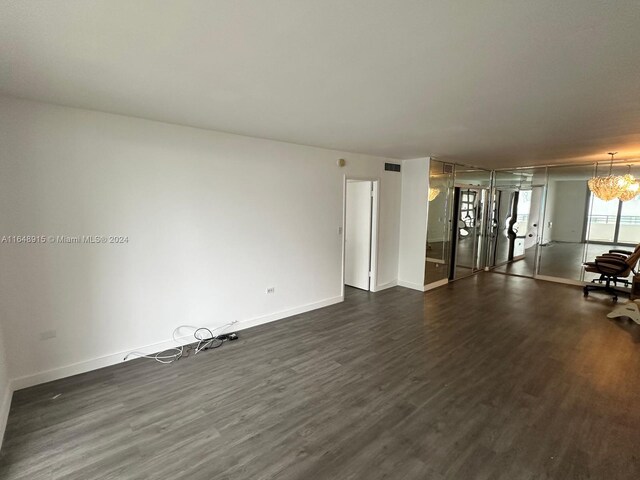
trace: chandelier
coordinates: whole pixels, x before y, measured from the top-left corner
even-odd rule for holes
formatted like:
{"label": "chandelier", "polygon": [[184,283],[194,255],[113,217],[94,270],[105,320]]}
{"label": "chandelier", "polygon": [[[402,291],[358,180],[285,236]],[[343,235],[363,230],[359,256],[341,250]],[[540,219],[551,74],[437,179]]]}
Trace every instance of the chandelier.
{"label": "chandelier", "polygon": [[591,191],[598,198],[605,201],[609,201],[618,198],[622,195],[630,194],[631,193],[627,190],[630,185],[630,180],[636,181],[630,174],[627,176],[612,175],[612,170],[614,155],[618,152],[608,152],[611,157],[609,175],[605,176],[595,176],[588,181],[588,186]]}
{"label": "chandelier", "polygon": [[435,187],[429,187],[428,194],[428,201],[432,201],[439,195],[440,191],[440,189]]}
{"label": "chandelier", "polygon": [[631,166],[629,164],[629,171],[624,177],[627,185],[624,191],[618,196],[619,200],[625,202],[634,199],[640,192],[640,184],[638,180],[630,173]]}

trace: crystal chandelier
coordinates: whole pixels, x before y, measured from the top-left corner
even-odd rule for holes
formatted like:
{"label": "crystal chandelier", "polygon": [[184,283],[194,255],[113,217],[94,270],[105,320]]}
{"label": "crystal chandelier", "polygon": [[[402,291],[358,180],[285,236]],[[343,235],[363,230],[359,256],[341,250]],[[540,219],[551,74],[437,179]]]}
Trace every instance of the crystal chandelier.
{"label": "crystal chandelier", "polygon": [[618,198],[626,193],[629,186],[629,180],[626,176],[612,175],[612,169],[614,156],[617,152],[610,152],[607,154],[611,155],[611,160],[610,164],[609,175],[605,176],[598,176],[591,178],[588,182],[588,186],[591,191],[598,198],[605,201],[609,201]]}
{"label": "crystal chandelier", "polygon": [[630,173],[631,166],[629,164],[629,173],[623,176],[627,184],[625,189],[618,197],[621,201],[625,202],[634,199],[640,192],[640,184],[638,180]]}
{"label": "crystal chandelier", "polygon": [[440,191],[440,189],[435,187],[429,187],[428,194],[428,201],[432,201],[433,200],[439,195]]}

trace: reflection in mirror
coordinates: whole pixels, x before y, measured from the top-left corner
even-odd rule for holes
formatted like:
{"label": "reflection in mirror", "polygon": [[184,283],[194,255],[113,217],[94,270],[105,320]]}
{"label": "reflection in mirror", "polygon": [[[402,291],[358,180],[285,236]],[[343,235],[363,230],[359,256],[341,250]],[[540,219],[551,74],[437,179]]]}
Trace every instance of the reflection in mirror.
{"label": "reflection in mirror", "polygon": [[446,168],[452,166],[436,160],[431,160],[430,165],[428,203],[428,218],[424,284],[427,285],[448,278],[449,272],[451,201],[451,195],[453,176],[452,169]]}
{"label": "reflection in mirror", "polygon": [[515,236],[510,230],[512,223],[513,216],[511,212],[513,208],[515,191],[502,187],[504,188],[496,188],[493,196],[491,218],[491,231],[490,235],[491,241],[491,253],[492,251],[491,265],[499,267],[505,264],[509,261],[509,253],[511,249],[511,244]]}
{"label": "reflection in mirror", "polygon": [[491,184],[491,171],[459,165],[455,165],[455,184],[458,186],[469,186],[474,187],[489,188]]}
{"label": "reflection in mirror", "polygon": [[[640,242],[640,196],[638,196],[633,199],[622,203],[621,207],[617,243],[622,244],[630,245],[634,246]],[[589,240],[593,240],[591,236]]]}
{"label": "reflection in mirror", "polygon": [[532,277],[536,272],[536,264],[537,250],[540,240],[542,208],[544,197],[546,178],[546,167],[536,168],[522,169],[515,171],[496,171],[495,176],[495,184],[492,213],[492,227],[491,234],[492,246],[490,264],[496,267],[494,271]]}
{"label": "reflection in mirror", "polygon": [[583,261],[595,252],[586,250],[588,235],[588,213],[591,201],[591,196],[586,183],[594,174],[594,165],[582,165],[580,166],[570,166],[548,167],[548,182],[539,266],[539,275],[581,281],[583,274]]}
{"label": "reflection in mirror", "polygon": [[[585,234],[585,260],[591,262],[598,256],[613,250],[631,252],[640,241],[640,197],[631,198],[625,201],[617,199],[604,201],[594,196],[591,192],[587,192],[588,204],[585,221],[586,225]],[[633,164],[620,164],[613,166],[611,174],[616,175],[631,174],[637,178],[640,174],[640,165],[632,163]],[[581,279],[590,281],[599,277],[597,273],[587,272],[583,270]],[[596,175],[606,175],[610,172],[608,166],[598,165]],[[630,276],[626,280],[631,281]]]}
{"label": "reflection in mirror", "polygon": [[491,181],[491,171],[460,165],[455,165],[455,171],[453,204],[456,213],[454,217],[454,227],[452,231],[452,243],[455,248],[452,254],[452,262],[456,264],[453,273],[453,279],[461,278],[472,274],[482,269],[486,263],[486,207],[489,196]]}

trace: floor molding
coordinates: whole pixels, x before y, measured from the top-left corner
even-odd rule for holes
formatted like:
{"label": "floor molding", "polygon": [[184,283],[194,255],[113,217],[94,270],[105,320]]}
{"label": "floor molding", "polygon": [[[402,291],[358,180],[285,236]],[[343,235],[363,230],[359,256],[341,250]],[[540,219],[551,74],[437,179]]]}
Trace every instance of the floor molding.
{"label": "floor molding", "polygon": [[374,292],[378,292],[383,290],[397,286],[398,284],[397,280],[393,280],[393,281],[378,285],[376,285]]}
{"label": "floor molding", "polygon": [[426,262],[441,264],[442,265],[446,264],[445,260],[433,258],[427,256],[425,259]]}
{"label": "floor molding", "polygon": [[424,285],[422,284],[418,284],[401,280],[398,280],[397,285],[403,287],[423,292],[424,290]]}
{"label": "floor molding", "polygon": [[425,292],[439,287],[445,285],[449,283],[449,280],[446,278],[423,286],[423,289]]}
{"label": "floor molding", "polygon": [[[120,363],[129,352],[136,351],[146,354],[151,354],[181,345],[193,344],[193,339],[191,335],[176,338],[178,342],[171,339],[162,342],[151,344],[104,356],[95,358],[72,364],[16,378],[11,380],[11,391],[19,390],[43,383],[87,372]],[[227,330],[238,331],[289,317],[342,302],[345,298],[341,295],[266,315],[239,321]]]}
{"label": "floor molding", "polygon": [[344,295],[328,298],[320,301],[281,311],[271,314],[250,319],[239,321],[235,330],[241,330],[290,317],[310,311],[336,304],[344,301]]}

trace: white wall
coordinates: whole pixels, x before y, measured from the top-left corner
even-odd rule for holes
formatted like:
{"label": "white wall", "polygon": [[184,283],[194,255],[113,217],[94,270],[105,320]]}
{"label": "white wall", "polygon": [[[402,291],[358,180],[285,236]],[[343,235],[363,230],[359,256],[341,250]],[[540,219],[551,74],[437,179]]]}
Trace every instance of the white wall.
{"label": "white wall", "polygon": [[[397,276],[401,174],[383,171],[385,159],[221,133],[96,112],[0,97],[0,209],[0,235],[125,235],[130,243],[121,245],[22,245],[0,244],[0,312],[5,329],[9,367],[16,388],[120,361],[124,352],[148,346],[148,352],[167,347],[174,327],[183,324],[218,326],[235,319],[248,326],[342,300],[342,239],[337,230],[343,220],[344,176],[380,178],[380,206],[378,287],[395,285]],[[41,334],[56,331],[56,338],[39,340]],[[348,161],[344,169],[335,164],[341,156]],[[275,295],[265,295],[267,286],[275,286]]]}
{"label": "white wall", "polygon": [[[554,181],[549,183],[554,183],[552,203],[552,218],[553,226],[550,230],[550,239],[554,241],[567,242],[582,242],[583,231],[585,220],[585,211],[587,199],[587,189],[585,180],[572,180],[568,181]],[[549,220],[545,220],[548,224]]]}
{"label": "white wall", "polygon": [[402,197],[400,227],[400,246],[398,266],[398,284],[410,288],[423,291],[424,287],[425,254],[428,216],[429,158],[422,158],[402,161]]}

